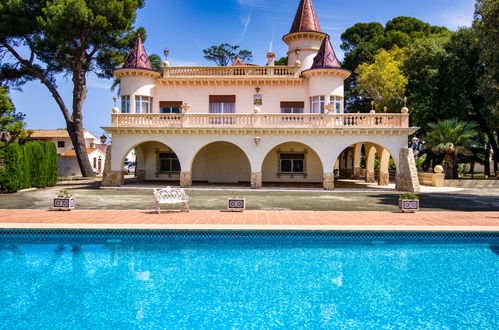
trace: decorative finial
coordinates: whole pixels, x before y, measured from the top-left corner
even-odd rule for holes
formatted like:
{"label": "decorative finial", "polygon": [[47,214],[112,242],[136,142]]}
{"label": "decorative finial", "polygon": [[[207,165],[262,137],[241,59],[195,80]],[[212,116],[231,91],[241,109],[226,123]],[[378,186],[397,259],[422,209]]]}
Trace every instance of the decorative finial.
{"label": "decorative finial", "polygon": [[384,113],[386,113],[388,109],[387,106],[384,106],[383,111],[384,109]]}
{"label": "decorative finial", "polygon": [[371,101],[371,107],[372,105],[371,111],[374,111],[375,102],[373,101]]}
{"label": "decorative finial", "polygon": [[404,107],[407,107],[407,103],[408,99],[405,95],[404,97],[403,99],[404,105]]}
{"label": "decorative finial", "polygon": [[164,52],[165,60],[166,61],[168,61],[169,49],[167,48],[165,48],[163,52]]}
{"label": "decorative finial", "polygon": [[113,98],[115,108],[117,106],[116,101],[117,103],[117,98],[115,95]]}

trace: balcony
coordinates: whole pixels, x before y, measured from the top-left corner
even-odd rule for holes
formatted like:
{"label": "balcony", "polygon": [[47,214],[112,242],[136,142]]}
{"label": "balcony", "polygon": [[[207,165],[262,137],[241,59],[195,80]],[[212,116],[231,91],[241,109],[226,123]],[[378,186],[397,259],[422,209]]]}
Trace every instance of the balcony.
{"label": "balcony", "polygon": [[112,127],[133,128],[205,128],[228,129],[268,129],[285,128],[293,129],[300,128],[311,129],[315,128],[320,129],[355,129],[378,128],[409,128],[409,114],[394,113],[374,114],[280,114],[205,114],[189,113],[187,114],[112,114]]}
{"label": "balcony", "polygon": [[198,67],[182,66],[178,67],[165,67],[164,70],[163,78],[204,78],[208,77],[215,78],[283,78],[298,78],[300,75],[300,66],[202,66]]}

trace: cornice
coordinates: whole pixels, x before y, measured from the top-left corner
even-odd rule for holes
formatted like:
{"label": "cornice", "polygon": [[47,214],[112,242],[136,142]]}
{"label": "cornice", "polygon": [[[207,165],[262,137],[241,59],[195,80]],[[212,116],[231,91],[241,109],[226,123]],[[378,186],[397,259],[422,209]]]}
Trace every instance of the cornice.
{"label": "cornice", "polygon": [[305,78],[309,78],[319,76],[338,76],[344,79],[347,79],[352,73],[352,72],[346,69],[338,68],[320,68],[316,69],[309,69],[302,72],[302,74]]}
{"label": "cornice", "polygon": [[145,69],[135,68],[121,68],[123,69],[118,69],[114,71],[114,76],[117,78],[127,77],[131,76],[142,77],[148,77],[153,79],[157,79],[161,77],[161,73],[157,72],[157,71]]}
{"label": "cornice", "polygon": [[295,32],[287,34],[281,38],[287,45],[290,42],[297,40],[309,39],[313,40],[322,41],[325,37],[327,34],[322,32],[312,31],[303,31],[299,32]]}
{"label": "cornice", "polygon": [[132,127],[100,127],[108,133],[113,134],[157,134],[180,135],[209,135],[213,134],[228,135],[246,135],[250,134],[269,135],[306,135],[329,136],[346,136],[359,135],[364,136],[377,135],[400,135],[405,134],[409,135],[415,133],[418,129],[417,127],[403,128],[323,128],[190,128]]}

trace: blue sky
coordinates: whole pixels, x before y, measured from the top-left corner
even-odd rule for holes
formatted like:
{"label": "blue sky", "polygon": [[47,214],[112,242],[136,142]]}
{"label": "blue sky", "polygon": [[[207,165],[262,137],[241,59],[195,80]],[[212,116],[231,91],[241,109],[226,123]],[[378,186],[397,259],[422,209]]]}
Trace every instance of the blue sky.
{"label": "blue sky", "polygon": [[[144,26],[147,31],[147,40],[145,46],[148,53],[162,54],[165,47],[170,50],[169,60],[172,66],[193,65],[212,65],[203,59],[203,49],[226,42],[253,51],[254,63],[265,65],[265,54],[270,48],[277,53],[278,58],[286,54],[287,48],[280,38],[289,32],[299,0],[146,0],[146,6],[138,12],[137,25]],[[455,31],[459,26],[470,26],[474,9],[474,0],[350,0],[346,1],[330,0],[313,0],[323,32],[331,34],[334,47],[338,57],[343,58],[343,53],[339,47],[341,33],[354,24],[360,22],[376,22],[385,23],[396,16],[412,16],[434,25],[445,26]],[[66,128],[61,112],[44,86],[36,81],[25,85],[21,91],[12,90],[11,95],[18,111],[25,113],[29,128],[36,129]],[[99,79],[92,75],[88,77],[89,92],[84,107],[84,123],[86,128],[98,135],[104,133],[100,127],[109,125],[113,94],[110,90],[111,81]],[[61,78],[58,82],[61,92],[68,106],[71,104],[71,81]]]}

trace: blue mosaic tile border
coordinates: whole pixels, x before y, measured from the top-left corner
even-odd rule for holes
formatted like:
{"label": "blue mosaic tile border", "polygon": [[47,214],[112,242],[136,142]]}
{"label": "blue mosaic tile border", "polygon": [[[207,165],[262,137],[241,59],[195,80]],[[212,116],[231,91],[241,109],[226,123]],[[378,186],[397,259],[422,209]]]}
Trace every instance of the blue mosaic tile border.
{"label": "blue mosaic tile border", "polygon": [[334,243],[393,242],[411,243],[416,242],[447,243],[490,243],[499,244],[499,233],[477,232],[365,232],[343,231],[198,231],[176,230],[64,230],[8,229],[1,229],[0,234],[0,242],[22,242],[39,243],[66,242],[70,241],[102,243],[173,240],[244,240],[248,241],[257,240],[273,240],[277,239],[289,241],[305,241],[309,242],[320,241],[330,241]]}

